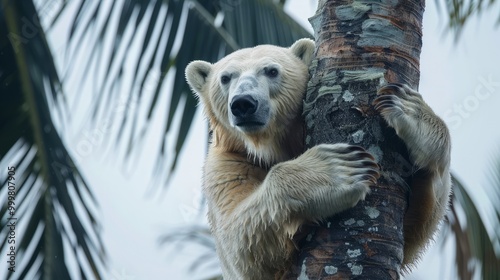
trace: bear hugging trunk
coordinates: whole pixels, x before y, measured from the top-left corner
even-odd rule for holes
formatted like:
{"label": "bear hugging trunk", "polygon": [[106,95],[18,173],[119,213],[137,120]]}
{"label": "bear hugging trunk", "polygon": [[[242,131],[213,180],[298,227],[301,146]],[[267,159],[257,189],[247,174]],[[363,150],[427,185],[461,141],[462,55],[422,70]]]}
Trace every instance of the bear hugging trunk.
{"label": "bear hugging trunk", "polygon": [[[303,99],[309,77],[308,70],[315,48],[314,41],[302,38],[288,48],[266,45],[236,51],[214,64],[203,61],[193,61],[186,67],[186,78],[199,100],[214,136],[204,166],[203,190],[208,204],[208,218],[225,279],[274,279],[285,269],[295,248],[291,238],[305,221],[318,221],[354,206],[367,195],[379,176],[379,167],[373,156],[360,147],[342,143],[318,145],[304,152],[302,109]],[[441,149],[449,151],[449,139],[440,139],[443,131],[447,132],[446,126],[434,115],[418,94],[405,87],[386,87],[378,99],[377,108],[389,124],[399,128],[402,137],[416,161],[417,168],[430,169],[427,185],[423,186],[436,208],[429,211],[436,214],[428,218],[428,228],[423,236],[427,240],[444,213],[449,191],[449,155],[421,155],[421,151]],[[418,116],[395,113],[401,106],[418,106],[429,112],[433,126]],[[413,140],[412,128],[418,128],[435,141]],[[417,251],[421,246],[421,239],[416,243]]]}

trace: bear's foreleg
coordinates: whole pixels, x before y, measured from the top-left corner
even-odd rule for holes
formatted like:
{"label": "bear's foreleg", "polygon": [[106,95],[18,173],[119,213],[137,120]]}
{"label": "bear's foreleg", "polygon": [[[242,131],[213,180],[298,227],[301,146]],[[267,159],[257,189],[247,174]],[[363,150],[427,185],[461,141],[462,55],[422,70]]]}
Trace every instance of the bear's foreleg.
{"label": "bear's foreleg", "polygon": [[[372,156],[360,147],[343,144],[321,144],[310,149],[296,159],[280,163],[272,167],[260,186],[245,198],[229,212],[218,211],[218,226],[214,229],[219,240],[219,254],[227,267],[224,272],[234,278],[266,279],[282,267],[292,250],[291,238],[301,224],[306,220],[320,220],[354,206],[369,193],[369,186],[375,184],[379,174],[379,167]],[[234,203],[234,197],[226,196],[222,199],[231,199]]]}
{"label": "bear's foreleg", "polygon": [[432,110],[425,102],[420,94],[405,85],[395,84],[388,84],[380,89],[377,97],[374,101],[375,109],[379,111],[388,124],[395,129],[396,133],[405,143],[408,149],[415,168],[414,174],[412,176],[410,200],[407,212],[404,219],[405,253],[404,264],[412,263],[418,256],[421,250],[429,241],[443,217],[447,207],[451,186],[449,170],[450,166],[450,152],[451,148],[449,131],[445,124]]}

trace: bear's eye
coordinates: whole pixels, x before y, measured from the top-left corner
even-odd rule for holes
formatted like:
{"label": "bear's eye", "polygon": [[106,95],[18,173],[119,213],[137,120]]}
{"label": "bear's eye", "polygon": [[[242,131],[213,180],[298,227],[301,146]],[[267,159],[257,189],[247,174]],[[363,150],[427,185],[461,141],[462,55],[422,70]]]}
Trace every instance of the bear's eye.
{"label": "bear's eye", "polygon": [[268,77],[273,78],[277,77],[279,73],[277,69],[273,67],[271,68],[267,68],[265,69],[265,73]]}
{"label": "bear's eye", "polygon": [[231,76],[229,75],[225,75],[221,76],[221,83],[224,85],[229,83],[231,79]]}

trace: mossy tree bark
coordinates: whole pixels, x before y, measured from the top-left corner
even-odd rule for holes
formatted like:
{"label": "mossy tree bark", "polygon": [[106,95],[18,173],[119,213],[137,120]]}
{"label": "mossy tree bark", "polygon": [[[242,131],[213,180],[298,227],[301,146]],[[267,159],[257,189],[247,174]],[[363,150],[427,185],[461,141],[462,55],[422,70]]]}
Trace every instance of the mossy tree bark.
{"label": "mossy tree bark", "polygon": [[382,176],[367,199],[352,209],[335,216],[318,225],[306,225],[296,236],[300,251],[286,275],[285,279],[347,279],[352,278],[375,279],[399,279],[403,255],[403,218],[407,207],[408,183],[412,170],[405,146],[374,109],[372,103],[380,86],[386,83],[405,83],[416,89],[419,81],[419,61],[422,34],[423,0],[338,0],[332,1],[320,0],[316,14],[310,20],[315,32],[316,44],[315,59],[311,68],[311,76],[304,105],[306,128],[306,146],[311,147],[318,144],[345,142],[362,146],[374,155],[381,166]]}

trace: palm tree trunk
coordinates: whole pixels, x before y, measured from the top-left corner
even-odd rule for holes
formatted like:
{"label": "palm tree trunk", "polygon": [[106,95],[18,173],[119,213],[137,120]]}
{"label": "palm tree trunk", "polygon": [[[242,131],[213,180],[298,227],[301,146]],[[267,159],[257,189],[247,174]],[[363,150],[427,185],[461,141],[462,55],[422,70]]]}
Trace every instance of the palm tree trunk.
{"label": "palm tree trunk", "polygon": [[318,144],[345,142],[362,146],[374,155],[381,166],[382,176],[366,200],[350,210],[335,216],[319,225],[308,225],[296,236],[300,251],[286,275],[286,279],[347,279],[358,276],[364,279],[398,279],[403,257],[403,218],[407,206],[408,188],[406,182],[412,170],[405,147],[392,129],[388,128],[371,104],[379,87],[386,82],[406,83],[415,88],[419,81],[419,58],[421,47],[421,30],[424,5],[424,0],[381,1],[337,0],[333,1],[319,0],[317,14],[310,19],[314,29],[316,40],[316,58],[310,70],[311,76],[304,105],[306,129],[306,146],[311,147]]}

